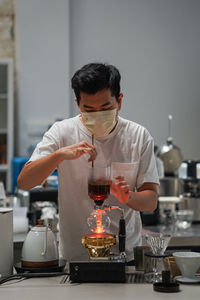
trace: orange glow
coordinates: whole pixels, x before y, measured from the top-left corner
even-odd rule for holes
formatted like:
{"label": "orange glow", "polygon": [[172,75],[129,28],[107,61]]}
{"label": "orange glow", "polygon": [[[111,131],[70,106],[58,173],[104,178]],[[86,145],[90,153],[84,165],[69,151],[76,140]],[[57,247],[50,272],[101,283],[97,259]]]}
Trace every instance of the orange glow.
{"label": "orange glow", "polygon": [[99,228],[97,227],[95,231],[95,233],[100,234],[104,232],[105,230],[101,228]]}
{"label": "orange glow", "polygon": [[106,229],[102,228],[101,211],[100,209],[99,209],[97,209],[97,226],[94,230],[95,233],[100,234],[106,231],[104,230]]}

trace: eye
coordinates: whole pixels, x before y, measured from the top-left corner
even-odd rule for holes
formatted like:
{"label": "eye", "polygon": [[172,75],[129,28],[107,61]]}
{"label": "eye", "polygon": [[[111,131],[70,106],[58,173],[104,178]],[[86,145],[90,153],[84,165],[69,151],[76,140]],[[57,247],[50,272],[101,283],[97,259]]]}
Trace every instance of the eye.
{"label": "eye", "polygon": [[111,107],[107,107],[102,109],[104,111],[111,110],[112,109],[112,105]]}

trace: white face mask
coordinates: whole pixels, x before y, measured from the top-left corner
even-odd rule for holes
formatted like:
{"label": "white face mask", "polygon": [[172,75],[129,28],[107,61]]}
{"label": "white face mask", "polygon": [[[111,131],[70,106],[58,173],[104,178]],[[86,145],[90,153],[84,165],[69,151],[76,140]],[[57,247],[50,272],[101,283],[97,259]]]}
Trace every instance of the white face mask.
{"label": "white face mask", "polygon": [[116,108],[112,110],[103,111],[91,112],[81,112],[82,119],[84,124],[89,131],[96,137],[101,137],[105,136],[109,134],[116,124],[116,116],[117,110]]}

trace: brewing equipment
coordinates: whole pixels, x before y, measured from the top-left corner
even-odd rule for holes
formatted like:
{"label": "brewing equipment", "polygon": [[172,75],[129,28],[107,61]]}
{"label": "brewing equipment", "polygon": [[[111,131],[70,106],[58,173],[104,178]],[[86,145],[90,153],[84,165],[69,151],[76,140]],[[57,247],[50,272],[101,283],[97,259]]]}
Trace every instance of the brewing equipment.
{"label": "brewing equipment", "polygon": [[168,176],[174,176],[175,173],[181,164],[183,159],[181,151],[175,144],[174,146],[173,139],[171,133],[171,129],[172,115],[169,115],[168,118],[168,137],[166,142],[161,148],[158,154],[158,155],[163,162],[164,163],[164,167],[165,175]]}
{"label": "brewing equipment", "polygon": [[[110,177],[110,167],[94,167],[89,168],[88,185],[88,194],[90,199],[94,201],[94,209],[88,218],[87,223],[92,233],[83,235],[81,240],[82,244],[86,249],[88,256],[87,258],[81,258],[75,261],[70,261],[70,280],[73,282],[125,282],[125,265],[126,261],[125,248],[125,239],[126,235],[124,213],[123,209],[117,206],[107,206],[103,203],[110,193],[110,186],[111,182]],[[106,233],[111,222],[108,213],[113,210],[119,210],[119,234],[117,238],[115,234]],[[119,243],[119,253],[112,253],[112,246],[116,244],[117,239]]]}
{"label": "brewing equipment", "polygon": [[26,206],[28,210],[28,212],[29,224],[33,226],[37,225],[37,220],[41,218],[44,219],[42,215],[43,215],[44,210],[48,209],[52,211],[58,212],[58,191],[56,187],[48,186],[45,187],[41,186],[35,186],[37,187],[31,189],[27,191],[20,189],[16,189],[16,195],[20,200],[21,206]]}
{"label": "brewing equipment", "polygon": [[170,197],[178,197],[180,193],[180,179],[177,177],[164,177],[159,179],[160,183],[160,187],[159,185],[158,190],[159,196]]}
{"label": "brewing equipment", "polygon": [[181,201],[179,197],[171,196],[159,196],[159,203],[160,223],[163,224],[163,229],[173,232],[175,229],[175,216],[176,210]]}
{"label": "brewing equipment", "polygon": [[29,231],[23,244],[21,257],[22,267],[28,267],[32,268],[36,267],[37,268],[53,266],[57,266],[59,262],[58,254],[58,250],[56,237],[49,227],[45,225],[43,220],[38,220],[38,224]]}
{"label": "brewing equipment", "polygon": [[180,190],[181,200],[182,200],[179,206],[179,209],[186,210],[191,210],[194,212],[192,220],[194,222],[200,222],[200,165],[199,161],[191,160],[184,160],[181,165],[178,171],[178,174],[180,182]]}
{"label": "brewing equipment", "polygon": [[165,269],[164,259],[169,256],[169,253],[165,252],[166,249],[171,238],[171,235],[167,234],[157,233],[152,233],[150,234],[146,234],[145,237],[146,241],[149,246],[151,250],[152,251],[144,253],[145,259],[145,278],[146,282],[153,283],[162,281],[162,273],[166,268]]}
{"label": "brewing equipment", "polygon": [[25,277],[28,272],[29,276],[27,278],[35,277],[39,277],[54,276],[63,275],[63,271],[67,262],[63,259],[59,259],[58,250],[57,238],[53,231],[51,230],[49,226],[44,224],[44,220],[40,219],[37,225],[31,228],[24,241],[21,254],[21,260],[15,263],[14,267],[17,273],[17,274],[8,277],[1,281],[0,284],[9,280],[15,279],[15,275],[19,279]]}

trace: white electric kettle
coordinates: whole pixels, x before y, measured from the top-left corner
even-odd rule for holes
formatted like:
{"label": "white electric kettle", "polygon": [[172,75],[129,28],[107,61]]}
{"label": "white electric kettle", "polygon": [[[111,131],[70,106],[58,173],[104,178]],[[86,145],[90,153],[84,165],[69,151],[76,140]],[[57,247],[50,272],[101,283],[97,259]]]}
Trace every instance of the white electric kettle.
{"label": "white electric kettle", "polygon": [[49,227],[45,226],[43,220],[38,220],[38,224],[29,231],[23,245],[21,257],[22,267],[34,267],[38,268],[43,267],[48,267],[58,265],[59,261],[57,241],[55,235]]}

